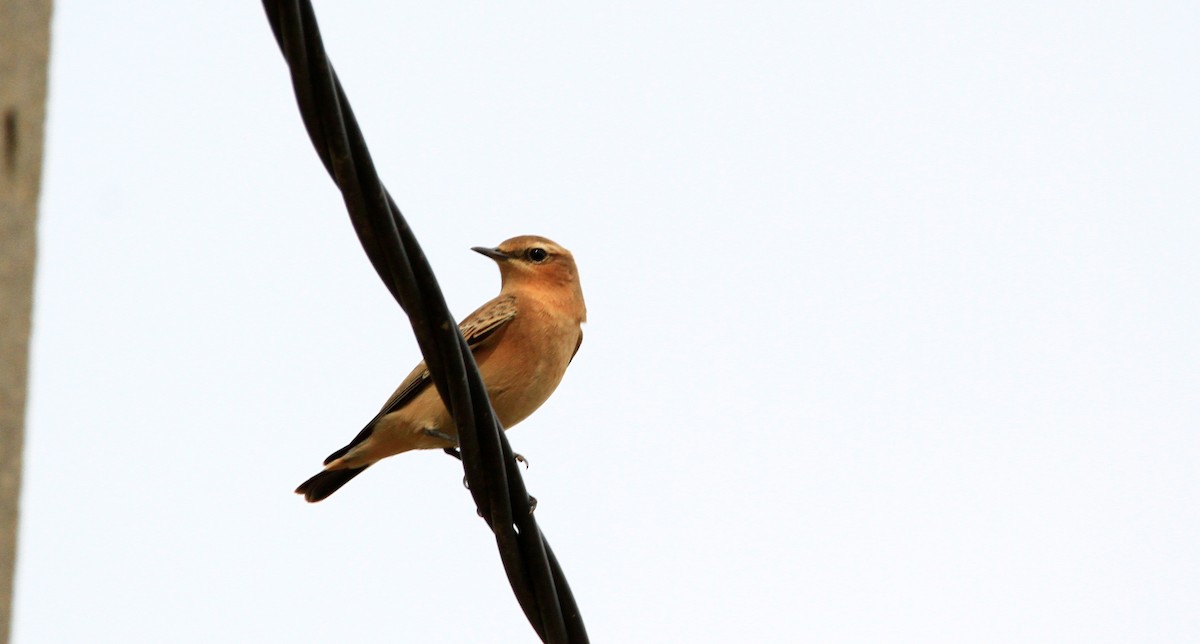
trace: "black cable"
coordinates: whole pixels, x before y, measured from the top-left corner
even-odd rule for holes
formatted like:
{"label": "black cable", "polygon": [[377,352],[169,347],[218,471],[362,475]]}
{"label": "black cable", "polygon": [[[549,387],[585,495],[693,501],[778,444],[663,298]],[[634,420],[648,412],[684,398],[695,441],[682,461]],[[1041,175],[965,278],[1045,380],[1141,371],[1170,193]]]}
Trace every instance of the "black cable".
{"label": "black cable", "polygon": [[563,572],[537,524],[515,457],[493,410],[472,355],[450,313],[432,271],[412,231],[379,178],[351,106],[326,55],[311,3],[307,0],[263,0],[263,4],[276,39],[289,66],[298,106],[307,132],[320,159],[342,193],[352,223],[367,256],[387,288],[407,314],[434,383],[456,422],[465,477],[480,515],[492,529],[509,582],[530,623],[545,643],[581,643],[589,641],[579,611]]}

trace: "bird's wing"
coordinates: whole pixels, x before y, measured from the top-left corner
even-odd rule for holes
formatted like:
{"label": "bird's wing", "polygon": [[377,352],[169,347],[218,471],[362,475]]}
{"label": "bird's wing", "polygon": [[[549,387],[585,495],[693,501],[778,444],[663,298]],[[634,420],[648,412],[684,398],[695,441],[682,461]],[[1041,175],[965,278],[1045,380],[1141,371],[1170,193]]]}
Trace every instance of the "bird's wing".
{"label": "bird's wing", "polygon": [[477,351],[496,332],[517,316],[516,295],[507,295],[495,298],[479,308],[461,322],[459,328],[472,352]]}
{"label": "bird's wing", "polygon": [[[508,295],[498,297],[485,304],[464,319],[458,326],[473,353],[487,344],[488,339],[517,316],[516,296]],[[374,427],[380,418],[403,407],[432,383],[431,376],[423,360],[401,384],[378,413],[359,433],[349,444],[333,453],[325,461],[325,465],[344,455],[371,435]]]}
{"label": "bird's wing", "polygon": [[[517,316],[516,297],[509,295],[495,298],[482,306],[464,319],[459,325],[460,331],[473,353],[486,344],[487,340],[496,332]],[[425,363],[421,362],[402,383],[384,405],[379,416],[395,411],[405,405],[431,382],[430,375]]]}

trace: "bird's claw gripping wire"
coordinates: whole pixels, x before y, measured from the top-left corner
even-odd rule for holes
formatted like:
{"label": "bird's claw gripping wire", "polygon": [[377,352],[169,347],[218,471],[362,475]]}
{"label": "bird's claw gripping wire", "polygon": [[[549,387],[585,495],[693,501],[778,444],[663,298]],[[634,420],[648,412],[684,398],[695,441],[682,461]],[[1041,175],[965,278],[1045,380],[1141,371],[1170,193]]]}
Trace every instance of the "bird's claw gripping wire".
{"label": "bird's claw gripping wire", "polygon": [[[461,461],[462,459],[461,451],[456,447],[443,448],[444,453]],[[524,465],[527,471],[530,467],[530,461],[520,453],[514,453],[514,458],[517,463]],[[451,438],[446,434],[433,430],[427,429],[422,431],[429,436],[441,439],[446,439]]]}

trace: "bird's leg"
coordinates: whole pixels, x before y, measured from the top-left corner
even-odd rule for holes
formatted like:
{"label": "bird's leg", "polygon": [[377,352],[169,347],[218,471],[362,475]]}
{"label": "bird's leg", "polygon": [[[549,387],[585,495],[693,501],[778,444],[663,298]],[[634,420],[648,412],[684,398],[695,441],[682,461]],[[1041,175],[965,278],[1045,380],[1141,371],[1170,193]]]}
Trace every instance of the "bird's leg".
{"label": "bird's leg", "polygon": [[[426,435],[433,438],[446,441],[458,445],[457,438],[435,429],[429,428],[425,428],[420,431]],[[514,452],[514,457],[517,463],[525,465],[525,469],[528,470],[530,466],[529,460],[521,454]],[[462,460],[461,451],[455,447],[453,448],[444,448],[443,451],[461,461]]]}
{"label": "bird's leg", "polygon": [[421,432],[430,437],[448,442],[453,445],[459,445],[456,437],[450,435],[435,429],[429,428],[423,428]]}

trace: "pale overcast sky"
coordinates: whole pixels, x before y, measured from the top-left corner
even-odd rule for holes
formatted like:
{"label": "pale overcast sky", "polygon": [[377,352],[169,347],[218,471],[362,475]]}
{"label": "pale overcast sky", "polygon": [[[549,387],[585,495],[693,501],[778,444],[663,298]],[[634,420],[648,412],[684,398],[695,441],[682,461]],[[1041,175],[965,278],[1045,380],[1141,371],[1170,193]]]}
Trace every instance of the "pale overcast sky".
{"label": "pale overcast sky", "polygon": [[[316,6],[327,44],[388,185],[419,237],[458,317],[497,293],[496,267],[468,249],[525,233],[546,235],[575,251],[589,308],[586,340],[555,397],[509,437],[533,465],[525,477],[595,642],[1200,642],[1200,38],[1197,2],[819,3],[404,3],[319,1]],[[437,451],[402,455],[376,466],[325,502],[309,506],[291,491],[358,431],[420,357],[407,324],[359,249],[339,197],[304,135],[285,67],[258,2],[56,2],[14,642],[526,642],[536,640],[506,583],[492,539],[462,486],[460,465]]]}

